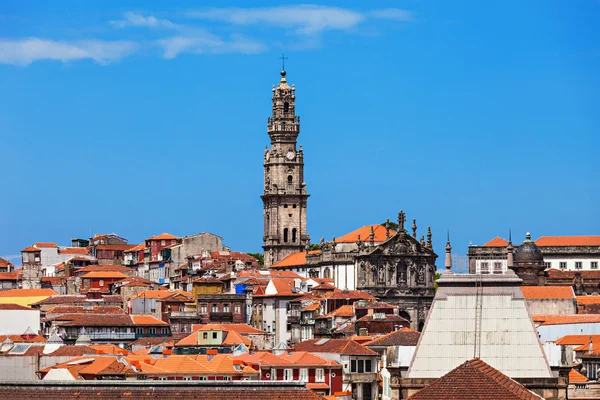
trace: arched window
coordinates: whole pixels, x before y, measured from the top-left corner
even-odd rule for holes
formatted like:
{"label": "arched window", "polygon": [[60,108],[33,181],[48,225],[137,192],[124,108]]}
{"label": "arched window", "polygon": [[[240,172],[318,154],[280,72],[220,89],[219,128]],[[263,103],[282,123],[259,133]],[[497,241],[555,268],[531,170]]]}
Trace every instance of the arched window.
{"label": "arched window", "polygon": [[288,228],[284,228],[284,234],[283,232],[284,238],[284,243],[287,243],[288,241]]}
{"label": "arched window", "polygon": [[289,104],[290,103],[286,102],[284,104],[284,111],[286,114],[289,110]]}
{"label": "arched window", "polygon": [[290,184],[290,186],[293,182],[293,178],[290,174],[288,177],[288,184]]}
{"label": "arched window", "polygon": [[293,228],[292,231],[292,242],[296,242],[297,233],[297,229],[295,228]]}

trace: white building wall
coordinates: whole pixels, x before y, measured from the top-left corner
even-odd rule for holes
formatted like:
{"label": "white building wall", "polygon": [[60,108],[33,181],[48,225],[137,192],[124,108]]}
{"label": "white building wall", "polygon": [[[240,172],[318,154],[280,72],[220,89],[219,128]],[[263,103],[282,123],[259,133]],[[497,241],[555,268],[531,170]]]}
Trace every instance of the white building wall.
{"label": "white building wall", "polygon": [[536,327],[539,336],[542,343],[553,342],[566,335],[575,335],[600,334],[600,323],[581,323],[577,324],[544,325]]}
{"label": "white building wall", "polygon": [[0,310],[0,334],[5,335],[21,335],[30,327],[35,333],[40,330],[40,310]]}
{"label": "white building wall", "polygon": [[[593,255],[589,257],[569,257],[568,255],[564,256],[544,256],[544,262],[549,264],[547,264],[547,268],[573,270],[581,269],[582,270],[595,270],[599,269],[600,263],[600,254],[596,255]],[[581,268],[577,268],[576,263],[581,262]],[[565,263],[564,267],[561,267],[561,263]]]}

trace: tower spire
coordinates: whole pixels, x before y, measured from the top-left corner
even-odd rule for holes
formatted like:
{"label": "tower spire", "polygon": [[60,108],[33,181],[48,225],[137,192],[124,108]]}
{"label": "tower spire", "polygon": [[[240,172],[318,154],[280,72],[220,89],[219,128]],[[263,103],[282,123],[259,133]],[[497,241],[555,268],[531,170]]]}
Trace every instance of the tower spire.
{"label": "tower spire", "polygon": [[452,247],[450,242],[450,238],[449,231],[448,229],[447,237],[447,241],[445,249],[446,251],[445,263],[445,267],[446,269],[445,274],[451,274],[452,262],[451,253]]}

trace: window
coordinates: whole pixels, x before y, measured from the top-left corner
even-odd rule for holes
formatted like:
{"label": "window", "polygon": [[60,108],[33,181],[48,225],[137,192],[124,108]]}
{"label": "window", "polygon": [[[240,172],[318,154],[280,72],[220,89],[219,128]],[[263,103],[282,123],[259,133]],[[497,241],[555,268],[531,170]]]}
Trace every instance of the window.
{"label": "window", "polygon": [[234,313],[237,314],[241,314],[241,305],[239,304],[235,304],[234,307]]}
{"label": "window", "polygon": [[304,368],[301,368],[299,374],[299,380],[302,382],[307,382],[308,380],[308,369]]}
{"label": "window", "polygon": [[551,269],[551,262],[545,262],[544,264],[546,269]]}
{"label": "window", "polygon": [[365,360],[365,372],[375,372],[373,371],[372,370],[372,364],[371,360]]}
{"label": "window", "polygon": [[230,376],[225,376],[224,379],[226,381],[231,381],[232,379],[232,377]]}
{"label": "window", "polygon": [[182,378],[184,379],[182,380],[187,381],[191,381],[192,379],[192,377],[186,376]]}
{"label": "window", "polygon": [[493,267],[494,268],[493,273],[496,274],[501,274],[502,272],[502,262],[494,262]]}
{"label": "window", "polygon": [[277,370],[273,368],[272,367],[270,374],[270,379],[273,380],[277,380]]}
{"label": "window", "polygon": [[576,261],[575,264],[575,268],[578,269],[582,269],[582,262],[580,261]]}
{"label": "window", "polygon": [[293,182],[293,178],[290,174],[288,177],[288,185],[291,185]]}
{"label": "window", "polygon": [[149,333],[152,335],[155,335],[156,333],[156,328],[153,327],[149,329]]}
{"label": "window", "polygon": [[218,311],[218,304],[212,304],[212,311],[213,313],[217,313]]}
{"label": "window", "polygon": [[323,275],[324,278],[331,278],[331,272],[329,268],[327,268],[329,267],[325,268]]}
{"label": "window", "polygon": [[358,373],[362,373],[366,372],[364,370],[364,360],[358,360]]}
{"label": "window", "polygon": [[223,305],[223,312],[227,313],[230,312],[230,304],[226,303],[224,304]]}
{"label": "window", "polygon": [[315,382],[324,382],[325,380],[324,373],[324,369],[322,368],[317,368],[315,372]]}
{"label": "window", "polygon": [[356,366],[356,360],[351,360],[351,372],[354,373],[357,371]]}
{"label": "window", "polygon": [[559,265],[560,269],[566,269],[567,265],[567,263],[565,262],[560,262]]}
{"label": "window", "polygon": [[144,328],[140,327],[136,327],[135,329],[135,333],[138,335],[140,335],[144,333]]}
{"label": "window", "polygon": [[284,208],[288,208],[288,204],[284,204]]}
{"label": "window", "polygon": [[176,244],[176,240],[171,240],[171,244],[174,245]]}
{"label": "window", "polygon": [[208,332],[203,332],[203,339],[208,339]]}
{"label": "window", "polygon": [[297,229],[295,228],[293,229],[292,230],[292,242],[294,242],[295,244],[297,237]]}
{"label": "window", "polygon": [[296,204],[293,204],[293,207],[294,209],[298,207],[297,206]]}
{"label": "window", "polygon": [[287,381],[292,381],[293,379],[293,370],[291,369],[284,369],[284,380]]}
{"label": "window", "polygon": [[207,309],[208,305],[205,303],[201,304],[200,305],[200,313],[205,314],[207,313]]}
{"label": "window", "polygon": [[481,262],[480,269],[480,273],[483,274],[489,274],[489,262]]}
{"label": "window", "polygon": [[598,269],[598,262],[596,261],[592,261],[590,266],[592,270],[593,269]]}
{"label": "window", "polygon": [[284,111],[285,113],[289,112],[289,104],[290,103],[286,102],[284,104]]}
{"label": "window", "polygon": [[99,280],[99,286],[104,286],[104,280],[100,279],[102,280]]}
{"label": "window", "polygon": [[164,246],[166,245],[166,241],[165,240],[161,240],[161,245]]}
{"label": "window", "polygon": [[201,381],[205,381],[208,380],[208,377],[204,376],[203,376],[199,377],[200,382]]}
{"label": "window", "polygon": [[166,335],[168,334],[168,328],[161,328],[161,334]]}
{"label": "window", "polygon": [[284,231],[284,243],[287,243],[288,241],[288,228],[285,228]]}
{"label": "window", "polygon": [[217,332],[212,332],[212,339],[217,339]]}

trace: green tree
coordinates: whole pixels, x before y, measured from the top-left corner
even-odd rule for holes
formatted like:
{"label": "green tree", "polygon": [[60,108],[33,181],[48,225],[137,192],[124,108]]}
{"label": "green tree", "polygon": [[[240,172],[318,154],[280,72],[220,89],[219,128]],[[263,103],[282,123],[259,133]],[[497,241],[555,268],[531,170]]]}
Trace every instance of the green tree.
{"label": "green tree", "polygon": [[264,254],[262,253],[246,253],[249,255],[253,257],[258,260],[259,267],[260,266],[264,266]]}
{"label": "green tree", "polygon": [[435,273],[434,282],[434,288],[436,292],[438,288],[438,284],[437,281],[442,275],[443,274],[437,272]]}
{"label": "green tree", "polygon": [[320,249],[320,245],[315,243],[316,244],[311,244],[309,250],[318,250]]}
{"label": "green tree", "polygon": [[[397,232],[398,230],[399,225],[397,223],[390,221],[389,222],[389,228]],[[385,221],[384,223],[380,224],[385,227],[386,223]]]}

